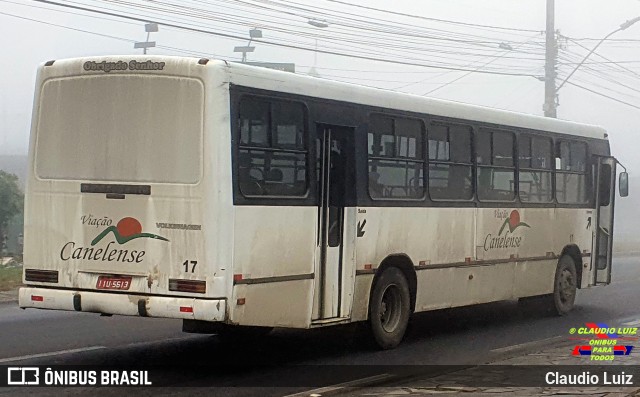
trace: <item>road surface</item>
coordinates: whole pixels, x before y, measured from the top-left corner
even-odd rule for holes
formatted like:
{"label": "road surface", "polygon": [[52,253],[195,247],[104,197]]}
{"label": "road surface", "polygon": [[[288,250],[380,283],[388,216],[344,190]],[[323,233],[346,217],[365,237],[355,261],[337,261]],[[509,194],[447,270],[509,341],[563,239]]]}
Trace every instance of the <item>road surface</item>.
{"label": "road surface", "polygon": [[[351,325],[311,331],[277,330],[264,340],[232,345],[223,344],[216,336],[182,334],[180,321],[117,316],[106,317],[93,314],[18,309],[15,304],[0,304],[0,364],[39,365],[83,365],[170,366],[171,370],[162,373],[163,380],[176,387],[127,390],[138,396],[148,395],[187,396],[195,392],[187,387],[211,384],[226,386],[215,389],[215,395],[236,396],[256,395],[258,389],[243,386],[261,385],[274,379],[283,384],[318,365],[397,365],[479,364],[489,360],[499,352],[509,351],[510,347],[568,335],[570,327],[583,326],[585,322],[603,322],[613,326],[640,320],[640,257],[619,257],[614,260],[613,283],[609,286],[579,291],[575,310],[565,317],[551,317],[534,308],[524,308],[515,302],[502,302],[463,308],[443,310],[415,315],[402,346],[390,351],[377,351],[364,341],[364,335]],[[38,395],[82,395],[77,388],[30,390]],[[306,389],[298,387],[260,389],[259,395],[285,395]],[[102,395],[123,395],[123,389],[98,389],[90,392]],[[21,394],[25,389],[16,388],[0,391],[0,396]],[[232,365],[234,369],[221,372],[211,365]],[[211,366],[204,370],[194,371],[193,365]],[[349,378],[349,371],[342,371],[340,379]]]}

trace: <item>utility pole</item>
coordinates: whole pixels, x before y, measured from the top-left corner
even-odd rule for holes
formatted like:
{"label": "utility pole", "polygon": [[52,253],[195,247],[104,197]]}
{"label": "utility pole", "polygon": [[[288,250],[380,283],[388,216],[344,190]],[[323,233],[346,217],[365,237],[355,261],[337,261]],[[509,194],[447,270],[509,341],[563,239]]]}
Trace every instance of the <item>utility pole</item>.
{"label": "utility pole", "polygon": [[543,106],[544,116],[556,118],[557,114],[556,66],[557,58],[557,42],[554,24],[555,4],[555,0],[547,0],[546,5],[546,46],[545,69],[545,101]]}

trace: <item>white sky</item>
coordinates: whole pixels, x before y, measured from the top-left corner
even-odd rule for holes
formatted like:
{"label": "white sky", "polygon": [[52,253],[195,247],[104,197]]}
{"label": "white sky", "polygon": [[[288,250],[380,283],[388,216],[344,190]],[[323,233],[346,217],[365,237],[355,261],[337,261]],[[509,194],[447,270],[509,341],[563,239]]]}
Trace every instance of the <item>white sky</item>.
{"label": "white sky", "polygon": [[[134,50],[132,41],[146,39],[142,22],[109,20],[97,15],[27,0],[0,0],[0,45],[3,55],[0,64],[0,154],[25,154],[27,150],[36,69],[39,63],[53,59],[92,55],[119,54],[141,54],[141,50]],[[414,67],[318,54],[316,67],[322,76],[422,95],[455,79],[460,79],[430,94],[435,97],[541,115],[544,98],[544,83],[532,77],[517,77],[481,74],[449,71],[420,67]],[[418,39],[396,36],[396,46],[408,44],[419,49],[397,49],[393,55],[369,46],[361,53],[367,56],[392,58],[401,61],[414,58],[423,63],[459,64],[474,69],[482,65],[516,73],[528,66],[528,72],[543,75],[543,34],[534,32],[511,32],[452,25],[379,13],[323,0],[294,0],[299,3],[334,11],[357,14],[373,22],[398,21],[410,28],[430,28],[450,31],[453,38],[487,36],[489,45],[478,50],[472,45],[454,51],[484,52],[494,57],[474,58],[463,54],[419,53],[421,47],[444,50],[447,43],[422,42]],[[309,26],[306,19],[323,15],[299,11],[288,14],[272,14],[256,7],[238,9],[244,4],[263,0],[222,0],[200,1],[162,0],[166,2],[209,9],[217,15],[235,13],[237,21],[229,24],[214,20],[192,19],[166,14],[152,16],[142,8],[134,11],[147,19],[199,24],[205,29],[248,37],[248,29],[258,25],[254,18],[261,18],[264,40],[283,43],[293,41],[312,50],[317,43],[301,34],[322,34],[317,44],[319,49],[337,48],[340,52],[355,49],[362,40],[373,42],[385,39],[375,32],[352,30],[350,36],[357,43],[329,42],[329,37],[337,37],[345,29],[335,18],[329,15],[325,18],[330,27],[322,29]],[[420,16],[478,24],[545,31],[545,0],[461,0],[383,1],[345,0],[352,3]],[[640,168],[640,156],[636,155],[636,135],[640,109],[618,103],[566,84],[560,91],[559,118],[600,125],[609,130],[614,155],[631,168]],[[629,68],[618,72],[608,68],[608,81],[580,70],[569,80],[640,107],[640,22],[627,30],[615,34],[598,49],[598,53]],[[556,27],[564,35],[574,38],[602,38],[617,28],[623,21],[640,16],[640,0],[556,0]],[[234,45],[246,45],[246,41],[177,31],[160,25],[160,32],[152,34],[151,39],[164,47],[150,50],[151,54],[185,55],[165,47],[173,47],[196,55],[235,60]],[[294,62],[298,72],[306,73],[314,62],[314,52],[281,48],[258,43],[248,61]],[[569,41],[561,51],[578,62],[588,52]],[[113,2],[94,0],[79,0],[72,4],[117,9]],[[15,16],[126,39],[118,40],[21,19]],[[504,41],[516,50],[512,53],[498,49],[497,44]],[[559,70],[564,77],[575,66],[565,65]],[[517,51],[537,46],[536,54]],[[147,5],[155,2],[131,0],[131,4]],[[591,49],[598,41],[579,41]],[[536,58],[531,60],[507,59],[508,56]],[[604,61],[593,54],[587,62]],[[120,13],[131,13],[132,8],[121,9]],[[619,42],[619,38],[639,41]]]}

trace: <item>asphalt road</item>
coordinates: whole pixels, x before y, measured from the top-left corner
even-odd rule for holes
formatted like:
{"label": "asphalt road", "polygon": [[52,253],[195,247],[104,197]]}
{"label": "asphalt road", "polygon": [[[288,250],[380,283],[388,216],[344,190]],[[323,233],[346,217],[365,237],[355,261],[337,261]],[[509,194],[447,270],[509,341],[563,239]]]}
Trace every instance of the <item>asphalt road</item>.
{"label": "asphalt road", "polygon": [[[569,328],[583,326],[585,322],[603,322],[613,326],[640,319],[640,258],[617,258],[614,262],[613,283],[609,286],[579,291],[576,309],[566,317],[551,317],[533,306],[524,307],[514,302],[504,302],[424,313],[415,316],[403,344],[393,351],[377,351],[365,342],[366,336],[352,325],[311,331],[277,330],[265,339],[232,345],[224,344],[215,336],[181,334],[181,321],[127,317],[104,317],[94,314],[30,310],[22,311],[13,304],[0,304],[0,365],[101,365],[139,367],[144,366],[166,366],[161,375],[163,380],[175,388],[117,389],[42,388],[29,391],[41,395],[124,395],[183,396],[203,392],[189,387],[215,384],[217,388],[208,390],[207,394],[231,396],[266,395],[284,395],[311,388],[302,386],[277,388],[247,387],[268,385],[274,381],[287,386],[288,381],[314,372],[314,366],[347,365],[407,365],[476,364],[488,361],[500,351],[508,350],[512,346],[558,337],[568,337]],[[363,376],[360,372],[350,370],[346,367],[329,367],[339,373],[325,381],[343,381]],[[0,390],[0,395],[19,395],[27,391],[20,388]],[[220,365],[230,365],[225,371]]]}

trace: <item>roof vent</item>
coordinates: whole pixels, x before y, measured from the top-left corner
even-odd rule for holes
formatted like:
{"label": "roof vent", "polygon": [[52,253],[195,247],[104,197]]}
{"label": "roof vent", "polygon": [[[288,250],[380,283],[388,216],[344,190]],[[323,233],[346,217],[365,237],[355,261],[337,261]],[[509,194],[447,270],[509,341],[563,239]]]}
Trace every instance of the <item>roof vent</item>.
{"label": "roof vent", "polygon": [[198,62],[198,64],[202,65],[206,65],[209,61],[209,59],[205,58],[201,58]]}
{"label": "roof vent", "polygon": [[54,64],[55,60],[49,60],[51,61],[47,61],[44,66],[52,66]]}

